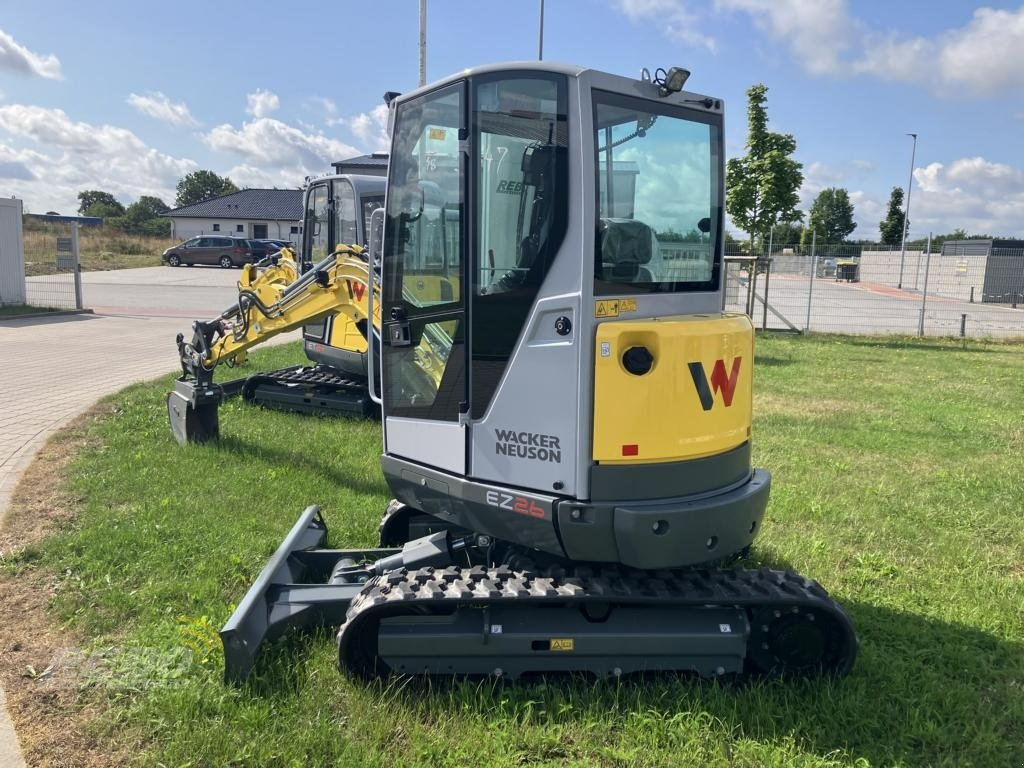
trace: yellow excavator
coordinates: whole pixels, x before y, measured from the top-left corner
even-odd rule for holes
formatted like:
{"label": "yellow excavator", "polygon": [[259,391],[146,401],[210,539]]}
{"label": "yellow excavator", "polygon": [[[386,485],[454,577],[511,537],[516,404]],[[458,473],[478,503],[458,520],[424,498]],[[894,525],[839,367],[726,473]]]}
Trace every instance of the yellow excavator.
{"label": "yellow excavator", "polygon": [[[370,267],[365,250],[360,245],[341,246],[303,272],[302,262],[290,248],[281,249],[262,270],[252,263],[244,266],[238,284],[238,301],[211,321],[194,321],[192,338],[187,342],[181,333],[177,338],[182,374],[168,398],[169,415],[175,438],[183,444],[191,440],[216,439],[219,430],[217,405],[236,388],[268,386],[285,390],[294,385],[303,391],[319,374],[321,383],[332,384],[322,368],[297,370],[306,376],[302,384],[282,378],[296,369],[260,374],[222,386],[212,381],[215,368],[222,363],[233,367],[245,361],[249,349],[281,333],[318,323],[332,325],[336,346],[364,356],[368,345],[367,327],[380,328],[379,302],[370,323],[372,301],[368,293]],[[335,390],[333,398],[349,396],[362,403],[358,390],[365,392],[365,381]],[[309,401],[309,392],[298,396]]]}
{"label": "yellow excavator", "polygon": [[[241,395],[245,401],[271,408],[324,415],[369,415],[376,411],[368,395],[366,376],[367,332],[360,322],[342,312],[329,314],[302,327],[303,348],[310,364],[257,373],[218,384],[224,397]],[[302,272],[328,255],[338,244],[367,244],[370,215],[383,206],[386,181],[384,177],[353,174],[339,174],[314,178],[307,184],[303,197],[302,235],[298,248],[288,250],[286,257]],[[228,365],[240,363],[245,359],[241,355],[227,358]],[[257,265],[261,268],[280,259],[272,256]],[[272,278],[280,284],[280,274]]]}
{"label": "yellow excavator", "polygon": [[412,674],[504,677],[566,672],[616,678],[635,673],[685,671],[708,677],[748,674],[843,674],[853,665],[858,645],[849,617],[817,582],[789,571],[728,565],[761,533],[771,476],[751,463],[754,328],[746,316],[722,312],[724,220],[723,105],[719,99],[683,90],[690,73],[677,66],[635,79],[543,61],[472,68],[390,100],[391,151],[385,210],[375,213],[368,250],[342,247],[299,276],[286,262],[260,276],[244,272],[237,306],[177,345],[185,373],[167,400],[173,429],[181,441],[215,436],[217,391],[209,376],[212,364],[288,327],[339,311],[380,325],[379,345],[368,335],[368,393],[382,409],[382,470],[394,498],[383,515],[378,548],[325,549],[327,526],[318,506],[307,506],[221,631],[227,680],[240,681],[253,670],[261,646],[291,629],[336,626],[340,669],[359,678]]}

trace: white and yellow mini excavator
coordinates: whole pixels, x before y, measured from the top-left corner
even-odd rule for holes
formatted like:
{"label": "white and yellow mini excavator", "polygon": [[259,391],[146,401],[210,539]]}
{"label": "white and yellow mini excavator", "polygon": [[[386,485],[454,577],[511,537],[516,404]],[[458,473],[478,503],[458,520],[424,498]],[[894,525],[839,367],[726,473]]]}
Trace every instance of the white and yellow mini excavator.
{"label": "white and yellow mini excavator", "polygon": [[368,389],[383,411],[383,472],[395,499],[382,517],[379,549],[325,549],[326,524],[317,506],[307,507],[221,631],[229,681],[249,675],[261,645],[290,628],[337,625],[340,668],[361,677],[401,674],[505,676],[569,671],[611,676],[660,671],[692,671],[701,675],[846,673],[858,647],[848,615],[816,582],[790,572],[722,565],[751,545],[760,530],[769,494],[770,474],[751,465],[753,330],[747,316],[723,313],[723,106],[719,100],[683,90],[688,73],[679,67],[631,79],[582,68],[532,61],[471,69],[391,100],[391,160],[380,237],[371,235],[369,253],[344,248],[295,280],[260,291],[241,290],[237,312],[179,347],[186,373],[170,399],[172,421],[183,440],[214,435],[216,406],[204,401],[210,341],[245,344],[246,334],[271,331],[293,300],[308,302],[304,320],[358,306],[362,318],[380,318],[379,346],[367,330]]}

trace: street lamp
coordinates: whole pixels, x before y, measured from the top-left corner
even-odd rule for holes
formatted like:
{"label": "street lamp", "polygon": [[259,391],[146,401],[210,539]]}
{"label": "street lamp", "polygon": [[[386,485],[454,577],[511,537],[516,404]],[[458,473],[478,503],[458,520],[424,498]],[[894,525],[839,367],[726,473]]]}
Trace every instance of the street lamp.
{"label": "street lamp", "polygon": [[902,288],[902,280],[904,271],[905,251],[905,242],[907,233],[913,175],[914,164],[916,153],[916,144],[918,135],[915,133],[909,133],[905,135],[911,136],[913,140],[912,155],[906,195],[906,201],[901,241],[901,258],[899,275],[897,288]]}

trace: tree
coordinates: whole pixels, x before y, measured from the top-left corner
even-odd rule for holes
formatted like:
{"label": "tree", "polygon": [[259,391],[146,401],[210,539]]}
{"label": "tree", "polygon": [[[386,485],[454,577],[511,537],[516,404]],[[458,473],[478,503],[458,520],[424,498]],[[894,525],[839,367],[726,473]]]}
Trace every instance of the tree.
{"label": "tree", "polygon": [[162,234],[165,230],[169,233],[169,222],[159,218],[160,214],[170,210],[169,206],[158,197],[150,196],[142,196],[139,200],[129,206],[126,211],[124,216],[117,220],[117,225],[127,232],[135,234]]}
{"label": "tree", "polygon": [[798,222],[782,222],[775,227],[772,231],[772,239],[774,244],[780,246],[800,243],[802,240],[804,229],[803,225]]}
{"label": "tree", "polygon": [[141,196],[139,200],[129,206],[126,211],[126,215],[134,220],[143,221],[156,218],[161,214],[165,213],[171,209],[162,199],[154,196]]}
{"label": "tree", "polygon": [[797,146],[793,135],[767,131],[766,95],[768,88],[763,84],[757,84],[748,89],[748,131],[745,156],[731,159],[727,162],[726,179],[728,191],[726,209],[733,221],[749,233],[752,253],[756,237],[765,237],[770,229],[780,222],[802,221],[803,215],[796,207],[799,201],[798,190],[803,182],[802,165],[791,157]]}
{"label": "tree", "polygon": [[79,206],[78,211],[81,215],[110,217],[123,215],[125,211],[124,206],[116,200],[111,193],[99,190],[83,190],[78,193]]}
{"label": "tree", "polygon": [[207,170],[199,170],[188,174],[179,181],[176,188],[177,192],[175,206],[181,207],[205,201],[211,198],[238,192],[238,187],[228,178]]}
{"label": "tree", "polygon": [[[899,245],[901,241],[904,225],[903,203],[904,195],[903,189],[895,186],[892,190],[885,219],[879,225],[882,244],[893,246]],[[906,224],[909,226],[909,219]]]}
{"label": "tree", "polygon": [[826,188],[821,191],[815,199],[810,209],[808,227],[803,231],[804,245],[810,242],[812,232],[816,232],[819,244],[841,244],[854,230],[857,226],[853,219],[854,208],[847,191],[842,188]]}

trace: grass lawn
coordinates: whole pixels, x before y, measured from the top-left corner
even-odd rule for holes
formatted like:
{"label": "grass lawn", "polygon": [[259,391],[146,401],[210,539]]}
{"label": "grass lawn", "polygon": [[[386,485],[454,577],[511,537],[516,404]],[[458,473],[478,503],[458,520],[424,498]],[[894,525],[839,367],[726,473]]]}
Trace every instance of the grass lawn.
{"label": "grass lawn", "polygon": [[14,316],[18,316],[28,314],[32,314],[45,312],[58,311],[54,309],[43,307],[39,307],[28,305],[4,305],[0,307],[0,318]]}
{"label": "grass lawn", "polygon": [[[132,674],[93,688],[105,711],[91,728],[113,750],[128,750],[145,765],[534,766],[834,766],[1018,766],[1024,763],[1024,431],[1024,350],[1022,346],[766,336],[757,343],[755,461],[774,474],[772,501],[749,563],[793,568],[820,581],[850,610],[862,647],[852,675],[839,680],[720,683],[680,678],[618,683],[579,680],[528,684],[394,682],[366,686],[338,674],[332,632],[287,639],[269,650],[251,682],[239,689],[222,686],[219,650],[211,639],[305,504],[323,505],[334,546],[371,546],[388,495],[378,471],[379,427],[376,423],[273,413],[233,403],[221,409],[221,444],[180,449],[169,436],[162,397],[170,381],[132,387],[112,398],[116,410],[90,427],[96,445],[71,461],[67,483],[81,507],[75,524],[4,563],[1,578],[51,573],[61,581],[50,615],[96,647],[117,646]],[[197,651],[184,669],[136,663],[146,648],[167,659],[184,646]],[[287,364],[300,356],[295,344],[254,354],[253,370]]]}

